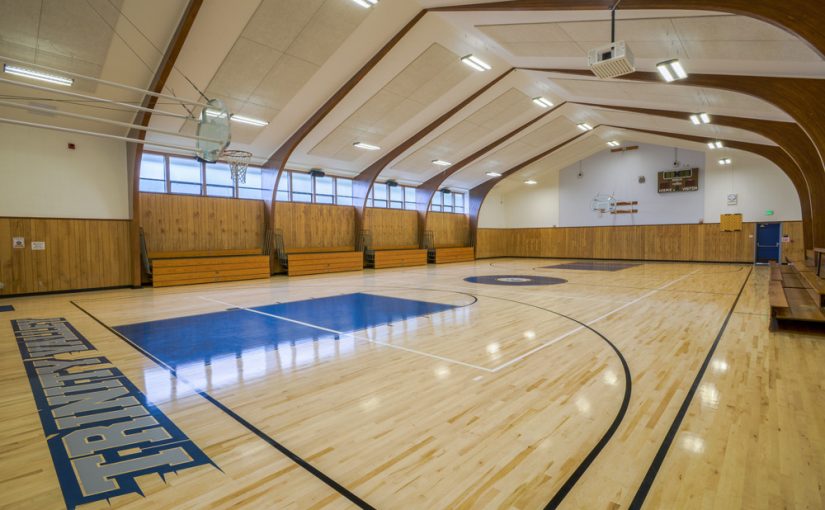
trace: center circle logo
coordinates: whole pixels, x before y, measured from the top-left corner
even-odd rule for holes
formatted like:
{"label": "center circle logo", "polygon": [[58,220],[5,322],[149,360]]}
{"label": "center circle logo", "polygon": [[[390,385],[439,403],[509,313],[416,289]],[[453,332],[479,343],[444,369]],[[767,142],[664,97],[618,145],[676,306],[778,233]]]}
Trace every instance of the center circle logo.
{"label": "center circle logo", "polygon": [[554,285],[568,283],[565,279],[542,276],[522,275],[490,275],[488,276],[474,276],[465,278],[464,280],[471,283],[494,285],[523,286],[537,286]]}

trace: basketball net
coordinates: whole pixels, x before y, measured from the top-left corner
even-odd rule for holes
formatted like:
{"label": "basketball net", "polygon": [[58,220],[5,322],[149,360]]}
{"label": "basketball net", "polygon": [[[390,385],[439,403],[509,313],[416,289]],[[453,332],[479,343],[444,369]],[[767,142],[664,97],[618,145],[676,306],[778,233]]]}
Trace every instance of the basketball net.
{"label": "basketball net", "polygon": [[252,153],[247,151],[233,150],[225,150],[222,154],[221,159],[229,165],[232,178],[235,183],[246,183],[246,177],[247,169],[251,160]]}

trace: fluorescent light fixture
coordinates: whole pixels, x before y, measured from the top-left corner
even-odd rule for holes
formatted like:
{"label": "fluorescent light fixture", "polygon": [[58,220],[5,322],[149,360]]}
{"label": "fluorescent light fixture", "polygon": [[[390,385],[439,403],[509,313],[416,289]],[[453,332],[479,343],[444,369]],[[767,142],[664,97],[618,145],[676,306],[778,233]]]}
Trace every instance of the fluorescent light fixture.
{"label": "fluorescent light fixture", "polygon": [[530,185],[534,185],[538,182],[532,179],[529,179],[524,181],[524,184]]}
{"label": "fluorescent light fixture", "polygon": [[65,77],[46,73],[13,65],[4,64],[4,72],[13,75],[42,81],[65,86],[72,86],[75,81],[71,78]]}
{"label": "fluorescent light fixture", "polygon": [[716,141],[708,142],[708,146],[710,150],[720,149],[724,147],[723,142],[718,140]]}
{"label": "fluorescent light fixture", "polygon": [[620,142],[616,141],[611,141],[607,142],[607,145],[611,147],[618,147],[620,146]]}
{"label": "fluorescent light fixture", "polygon": [[359,149],[371,151],[375,151],[380,150],[380,147],[373,145],[361,142],[356,142],[352,144],[354,147]]}
{"label": "fluorescent light fixture", "polygon": [[465,64],[476,70],[481,72],[486,71],[491,69],[491,66],[482,60],[478,58],[471,54],[461,57],[461,61]]}
{"label": "fluorescent light fixture", "polygon": [[694,114],[690,116],[690,120],[694,125],[709,124],[710,122],[710,116],[706,113],[697,113],[699,114]]}
{"label": "fluorescent light fixture", "polygon": [[657,69],[666,82],[672,82],[678,80],[687,78],[689,76],[677,58],[657,64]]}
{"label": "fluorescent light fixture", "polygon": [[230,116],[230,120],[236,122],[260,127],[267,126],[270,122],[265,121],[233,114]]}
{"label": "fluorescent light fixture", "polygon": [[732,163],[732,159],[730,158],[723,158],[719,160],[719,164],[723,166],[731,165]]}
{"label": "fluorescent light fixture", "polygon": [[534,103],[543,108],[548,108],[553,106],[553,103],[547,99],[543,97],[536,97],[532,99]]}
{"label": "fluorescent light fixture", "polygon": [[365,8],[369,8],[377,4],[379,0],[351,0],[355,3],[360,6]]}
{"label": "fluorescent light fixture", "polygon": [[490,177],[500,177],[503,175],[500,173],[490,171],[492,172],[486,172],[486,175]]}
{"label": "fluorescent light fixture", "polygon": [[590,124],[586,123],[581,123],[577,125],[578,129],[584,132],[593,130],[594,129]]}
{"label": "fluorescent light fixture", "polygon": [[432,160],[432,164],[439,166],[446,167],[453,165],[451,164],[453,163],[444,160],[436,159],[437,160]]}
{"label": "fluorescent light fixture", "polygon": [[218,110],[210,109],[206,109],[206,113],[207,117],[215,118],[220,117],[225,117],[227,114],[222,111]]}

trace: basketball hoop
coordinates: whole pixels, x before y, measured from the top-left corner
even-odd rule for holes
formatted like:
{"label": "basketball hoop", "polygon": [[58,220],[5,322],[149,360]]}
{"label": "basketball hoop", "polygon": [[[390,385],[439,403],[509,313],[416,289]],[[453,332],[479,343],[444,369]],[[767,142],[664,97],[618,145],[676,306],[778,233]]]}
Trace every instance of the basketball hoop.
{"label": "basketball hoop", "polygon": [[613,195],[599,193],[592,199],[591,204],[591,210],[601,213],[611,212],[611,213],[615,211],[617,206],[617,201]]}
{"label": "basketball hoop", "polygon": [[237,150],[224,150],[220,158],[229,165],[232,178],[235,183],[246,183],[246,173],[252,156],[252,152]]}

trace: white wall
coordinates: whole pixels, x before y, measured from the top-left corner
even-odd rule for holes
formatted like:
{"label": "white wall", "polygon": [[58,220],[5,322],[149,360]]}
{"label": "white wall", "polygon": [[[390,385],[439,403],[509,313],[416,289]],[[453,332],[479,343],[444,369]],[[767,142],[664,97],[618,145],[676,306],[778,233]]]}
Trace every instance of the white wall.
{"label": "white wall", "polygon": [[[114,141],[41,129],[0,124],[0,216],[29,217],[128,219],[130,215],[125,142]],[[68,142],[76,143],[76,151],[66,149]]]}
{"label": "white wall", "polygon": [[[621,153],[600,152],[582,161],[582,178],[578,177],[579,163],[558,171],[548,166],[548,171],[534,175],[539,184],[534,187],[509,183],[493,189],[482,206],[479,224],[480,228],[533,228],[563,226],[696,223],[702,220],[707,223],[718,223],[721,213],[742,213],[745,221],[797,221],[801,219],[801,207],[795,188],[785,174],[770,161],[750,153],[730,150],[701,152],[679,149],[679,161],[700,168],[700,189],[696,192],[658,194],[656,172],[672,168],[674,148],[640,143],[640,150]],[[618,200],[639,200],[639,213],[635,215],[599,215],[590,210],[591,199],[598,192],[615,193]],[[733,173],[717,164],[722,155],[733,158]],[[727,206],[728,193],[739,193],[738,206]],[[645,184],[637,183],[639,175],[645,175]],[[764,216],[765,210],[775,210],[774,216]],[[521,177],[515,176],[511,179],[520,181]]]}
{"label": "white wall", "polygon": [[[801,221],[801,206],[797,192],[789,178],[770,161],[754,154],[740,151],[727,150],[724,155],[731,157],[733,163],[730,167],[718,165],[719,151],[707,153],[705,200],[705,221],[709,223],[718,222],[721,214],[741,213],[745,222],[778,221]],[[731,193],[738,194],[737,206],[727,206],[727,196]],[[766,210],[773,210],[775,214],[771,216],[764,215]]]}

